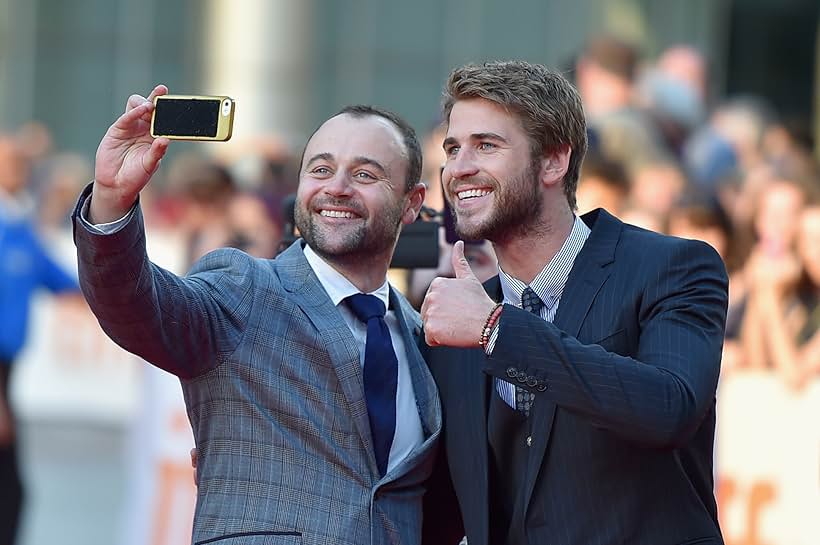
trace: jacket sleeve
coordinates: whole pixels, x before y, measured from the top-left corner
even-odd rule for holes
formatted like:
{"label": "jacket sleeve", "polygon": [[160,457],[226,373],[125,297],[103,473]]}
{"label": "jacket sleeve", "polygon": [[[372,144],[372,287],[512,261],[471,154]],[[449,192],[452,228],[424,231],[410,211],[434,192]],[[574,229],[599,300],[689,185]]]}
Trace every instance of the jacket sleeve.
{"label": "jacket sleeve", "polygon": [[78,269],[81,289],[104,331],[117,344],[160,368],[183,378],[192,378],[220,364],[238,345],[250,311],[253,290],[252,258],[236,250],[219,250],[206,256],[196,264],[188,276],[180,277],[152,263],[146,253],[143,220],[139,208],[122,228],[111,234],[94,233],[78,216],[84,202],[90,195],[90,186],[84,192],[73,215],[75,244],[78,250]]}
{"label": "jacket sleeve", "polygon": [[[638,274],[644,281],[637,304],[639,331],[636,347],[626,356],[608,352],[600,346],[584,343],[526,311],[506,304],[500,320],[498,342],[486,363],[485,373],[513,382],[517,376],[524,378],[520,385],[553,401],[559,406],[586,416],[596,425],[627,439],[657,447],[674,446],[685,443],[697,429],[714,400],[719,372],[727,303],[727,278],[724,266],[714,250],[704,243],[675,239],[669,250],[659,251],[655,269]],[[612,308],[613,317],[623,309]],[[573,304],[562,299],[561,304]]]}

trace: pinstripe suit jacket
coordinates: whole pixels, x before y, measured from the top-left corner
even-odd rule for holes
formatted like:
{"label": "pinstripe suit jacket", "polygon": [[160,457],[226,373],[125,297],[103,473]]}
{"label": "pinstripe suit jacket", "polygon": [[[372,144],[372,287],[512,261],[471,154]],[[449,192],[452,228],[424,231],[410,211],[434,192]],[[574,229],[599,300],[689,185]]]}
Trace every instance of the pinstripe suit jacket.
{"label": "pinstripe suit jacket", "polygon": [[391,290],[390,300],[402,330],[425,441],[383,479],[379,478],[369,427],[358,348],[350,330],[309,266],[298,241],[275,260],[255,259],[239,251],[227,249],[211,253],[197,263],[187,277],[180,278],[150,263],[146,254],[142,218],[139,212],[122,229],[111,235],[94,235],[78,220],[79,204],[74,217],[81,286],[105,333],[123,347],[180,378],[199,454],[199,483],[192,541],[233,545],[335,544],[354,545],[418,544],[420,540],[422,497],[435,455],[441,422],[437,391],[418,349],[419,318],[404,299]]}
{"label": "pinstripe suit jacket", "polygon": [[[521,504],[511,527],[509,544],[608,545],[722,544],[713,492],[712,455],[715,424],[715,401],[727,301],[727,277],[720,258],[707,244],[663,236],[624,224],[601,209],[582,218],[593,230],[573,266],[553,324],[509,304],[502,313],[498,341],[490,358],[482,350],[432,349],[426,356],[439,387],[445,424],[443,444],[448,463],[440,466],[439,486],[429,496],[427,506],[435,520],[424,532],[439,536],[432,543],[449,543],[462,534],[458,513],[447,510],[455,493],[470,545],[488,545],[490,478],[487,430],[488,401],[494,376],[522,385],[537,395],[530,416],[532,431],[527,464]],[[485,285],[491,297],[503,299],[497,277]]]}

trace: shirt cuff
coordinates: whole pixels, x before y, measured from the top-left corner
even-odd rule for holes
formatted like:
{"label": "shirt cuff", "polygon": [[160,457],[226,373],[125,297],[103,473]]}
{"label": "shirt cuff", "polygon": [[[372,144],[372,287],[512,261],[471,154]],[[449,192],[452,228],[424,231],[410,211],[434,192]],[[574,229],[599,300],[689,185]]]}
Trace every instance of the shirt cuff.
{"label": "shirt cuff", "polygon": [[131,208],[122,218],[108,223],[93,224],[88,220],[88,216],[92,194],[90,194],[82,205],[80,213],[80,219],[84,226],[93,232],[100,234],[112,234],[118,231],[129,222],[133,215],[136,208],[136,202]]}
{"label": "shirt cuff", "polygon": [[485,347],[485,352],[489,357],[492,353],[498,337],[499,331],[499,326],[500,318],[493,326],[490,335],[489,339]]}

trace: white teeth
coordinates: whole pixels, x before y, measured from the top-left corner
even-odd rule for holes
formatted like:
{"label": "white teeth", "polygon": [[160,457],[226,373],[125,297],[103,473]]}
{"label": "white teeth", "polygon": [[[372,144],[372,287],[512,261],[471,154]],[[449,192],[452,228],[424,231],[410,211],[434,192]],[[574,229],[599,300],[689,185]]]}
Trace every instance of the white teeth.
{"label": "white teeth", "polygon": [[458,192],[457,195],[460,200],[477,197],[481,197],[489,194],[492,191],[485,189],[472,189]]}
{"label": "white teeth", "polygon": [[351,212],[332,210],[323,210],[319,213],[323,216],[327,217],[352,219],[355,216]]}

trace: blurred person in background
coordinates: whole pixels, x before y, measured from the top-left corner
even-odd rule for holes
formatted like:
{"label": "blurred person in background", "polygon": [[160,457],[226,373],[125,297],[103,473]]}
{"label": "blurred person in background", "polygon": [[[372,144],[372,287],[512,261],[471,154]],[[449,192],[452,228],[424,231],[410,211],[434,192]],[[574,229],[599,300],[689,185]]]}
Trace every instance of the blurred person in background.
{"label": "blurred person in background", "polygon": [[814,155],[815,142],[809,120],[792,118],[772,123],[764,136],[763,149],[767,162],[776,170],[782,172],[788,172],[797,177],[806,178],[818,177],[820,170]]}
{"label": "blurred person in background", "polygon": [[124,114],[108,129],[98,148],[94,182],[81,193],[74,215],[81,285],[104,330],[120,345],[180,378],[197,447],[198,492],[192,542],[252,543],[297,541],[351,545],[419,544],[424,486],[431,471],[442,421],[436,388],[417,348],[420,321],[406,300],[388,285],[386,274],[401,226],[414,222],[424,200],[425,186],[419,182],[422,152],[412,129],[393,113],[366,106],[348,107],[322,124],[308,140],[303,153],[295,210],[296,224],[302,237],[274,260],[257,259],[235,249],[212,252],[199,261],[185,278],[155,267],[146,254],[139,195],[157,169],[169,141],[148,135],[154,96],[167,93],[166,86],[157,86],[148,98],[131,95]]}
{"label": "blurred person in background", "polygon": [[[682,543],[723,544],[714,494],[713,465],[716,396],[726,307],[727,277],[719,255],[705,243],[660,235],[629,226],[600,209],[581,217],[576,215],[575,189],[587,143],[583,108],[577,92],[561,75],[539,66],[517,61],[460,67],[450,74],[445,94],[447,162],[443,174],[445,194],[456,215],[456,229],[462,237],[492,240],[501,274],[481,285],[455,245],[453,263],[456,279],[434,279],[422,309],[428,362],[439,387],[445,420],[443,449],[448,463],[439,465],[445,487],[428,492],[432,530],[457,539],[465,529],[470,545],[630,543]],[[461,519],[452,507],[457,500]]]}
{"label": "blurred person in background", "polygon": [[661,54],[655,64],[656,69],[667,77],[687,87],[699,100],[702,107],[706,106],[709,82],[707,62],[703,54],[695,47],[685,44],[678,44],[666,48]]}
{"label": "blurred person in background", "polygon": [[758,203],[753,223],[757,240],[753,253],[775,258],[786,255],[794,249],[794,243],[798,229],[800,213],[809,197],[810,186],[805,182],[792,178],[780,177],[773,173],[774,177],[770,178],[759,196]]}
{"label": "blurred person in background", "polygon": [[775,365],[767,348],[765,331],[768,326],[767,308],[759,303],[760,294],[769,293],[772,284],[781,286],[787,284],[797,266],[795,247],[801,212],[810,197],[810,186],[798,180],[775,177],[769,178],[759,197],[753,222],[756,240],[745,263],[740,287],[745,294],[741,331],[743,355],[747,367],[753,369],[770,369]]}
{"label": "blurred person in background", "polygon": [[[730,181],[737,181],[739,177],[739,167],[736,152],[730,142],[707,125],[695,131],[684,143],[680,158],[684,169],[692,183],[703,192],[720,196],[721,190],[735,188],[727,188],[725,184]],[[736,198],[732,194],[731,199]]]}
{"label": "blurred person in background", "polygon": [[230,199],[227,212],[230,237],[226,242],[225,246],[239,249],[255,257],[271,259],[276,256],[277,249],[282,238],[282,230],[269,215],[266,202],[258,194],[247,192],[238,192]]}
{"label": "blurred person in background", "polygon": [[675,201],[668,213],[668,224],[667,233],[681,238],[704,241],[715,249],[731,272],[731,253],[732,227],[730,219],[718,202],[714,199],[702,194],[690,192]]}
{"label": "blurred person in background", "polygon": [[619,218],[625,207],[630,191],[630,182],[626,172],[622,165],[616,161],[610,160],[597,153],[589,153],[582,164],[576,197],[578,206],[578,213],[583,214],[598,208],[603,208]]}
{"label": "blurred person in background", "polygon": [[44,288],[54,293],[69,293],[78,291],[76,281],[52,259],[42,245],[35,230],[35,206],[26,186],[29,180],[29,160],[18,142],[9,136],[0,135],[0,544],[14,544],[19,524],[23,495],[23,488],[18,464],[15,417],[9,398],[10,384],[14,362],[25,342],[32,296],[37,289]]}
{"label": "blurred person in background", "polygon": [[667,233],[673,236],[706,242],[715,249],[723,260],[729,274],[727,319],[721,364],[721,373],[725,374],[744,365],[742,348],[739,337],[744,293],[736,287],[737,279],[742,270],[735,246],[734,230],[728,215],[715,197],[699,192],[690,192],[677,201],[669,212],[668,219]]}
{"label": "blurred person in background", "polygon": [[702,122],[706,106],[705,100],[707,87],[706,64],[701,54],[691,46],[679,45],[665,50],[653,65],[644,69],[639,77],[637,102],[644,107],[664,139],[665,144],[675,157],[681,157],[688,138]]}
{"label": "blurred person in background", "polygon": [[14,137],[28,164],[29,176],[28,184],[30,192],[34,195],[39,195],[41,190],[49,175],[48,163],[54,151],[54,138],[50,129],[44,123],[37,121],[29,121],[22,124],[14,133]]}
{"label": "blurred person in background", "polygon": [[728,99],[718,104],[705,123],[691,135],[685,144],[682,153],[683,166],[693,183],[701,190],[718,196],[739,232],[745,232],[745,228],[751,223],[755,203],[768,173],[763,146],[765,136],[774,118],[773,113],[765,102],[755,97],[746,96]]}
{"label": "blurred person in background", "polygon": [[619,217],[623,222],[637,227],[658,233],[666,233],[666,218],[648,210],[634,206],[627,205],[622,211]]}
{"label": "blurred person in background", "polygon": [[590,39],[577,60],[576,71],[576,81],[590,129],[599,137],[601,152],[607,157],[624,165],[631,174],[636,165],[664,158],[669,154],[663,143],[663,138],[649,115],[638,106],[636,84],[640,59],[637,49],[625,41],[610,35],[601,35]]}
{"label": "blurred person in background", "polygon": [[[647,162],[636,167],[630,187],[629,201],[630,207],[644,211],[658,218],[665,223],[672,206],[689,188],[688,180],[683,172],[677,164],[671,160]],[[661,232],[665,231],[662,227]]]}
{"label": "blurred person in background", "polygon": [[695,96],[688,88],[658,72],[649,72],[642,77],[641,84],[642,98],[640,102],[657,129],[662,139],[663,146],[668,149],[673,157],[680,157],[686,142],[691,133],[697,128],[703,114],[701,106]]}
{"label": "blurred person in background", "polygon": [[764,337],[763,342],[771,367],[781,376],[789,387],[798,389],[820,373],[820,205],[815,203],[805,208],[799,213],[796,253],[770,263],[766,270],[757,280],[751,310],[759,316],[761,326],[758,333]]}
{"label": "blurred person in background", "polygon": [[176,157],[169,168],[168,178],[169,184],[182,201],[182,211],[181,222],[179,226],[185,237],[186,261],[188,267],[205,254],[217,248],[226,246],[232,238],[229,216],[229,205],[237,190],[236,185],[229,171],[214,159],[197,153],[192,152]]}
{"label": "blurred person in background", "polygon": [[298,180],[298,158],[294,157],[291,151],[282,138],[272,133],[254,138],[240,148],[241,152],[238,156],[226,158],[225,162],[240,191],[253,193],[265,203],[268,215],[280,229],[293,218],[286,217],[286,211],[283,207],[289,197],[296,192]]}
{"label": "blurred person in background", "polygon": [[765,162],[765,154],[763,146],[765,137],[775,118],[772,108],[762,99],[752,96],[738,96],[724,101],[716,107],[711,116],[706,130],[713,130],[731,145],[737,157],[739,166],[742,172],[746,173],[750,172]]}
{"label": "blurred person in background", "polygon": [[441,185],[440,172],[446,158],[443,151],[442,143],[446,134],[446,126],[439,122],[425,135],[422,141],[423,161],[422,180],[428,189],[425,198],[425,205],[439,213],[443,211],[445,205]]}
{"label": "blurred person in background", "polygon": [[41,186],[37,191],[40,204],[38,208],[37,220],[40,227],[44,232],[52,234],[70,231],[70,214],[76,199],[76,195],[93,175],[92,168],[88,160],[84,156],[74,153],[58,153],[43,161],[43,178],[41,182]]}

